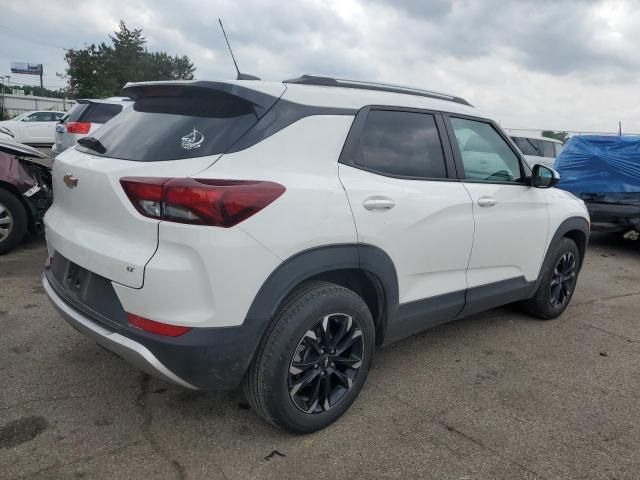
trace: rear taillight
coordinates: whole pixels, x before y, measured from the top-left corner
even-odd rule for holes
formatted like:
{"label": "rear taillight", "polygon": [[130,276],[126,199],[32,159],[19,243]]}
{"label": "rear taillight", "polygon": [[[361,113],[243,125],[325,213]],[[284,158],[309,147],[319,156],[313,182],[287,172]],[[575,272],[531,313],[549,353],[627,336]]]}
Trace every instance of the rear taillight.
{"label": "rear taillight", "polygon": [[80,134],[88,134],[91,127],[91,123],[87,122],[67,122],[66,129],[67,133]]}
{"label": "rear taillight", "polygon": [[125,177],[120,182],[126,194],[137,210],[144,216],[173,222],[217,226],[226,228],[234,226],[263,209],[284,193],[285,187],[277,183],[266,181],[197,179],[183,178]]}
{"label": "rear taillight", "polygon": [[176,337],[185,334],[192,329],[189,327],[166,324],[145,318],[140,316],[129,313],[127,313],[128,323],[131,325],[146,331],[163,336]]}

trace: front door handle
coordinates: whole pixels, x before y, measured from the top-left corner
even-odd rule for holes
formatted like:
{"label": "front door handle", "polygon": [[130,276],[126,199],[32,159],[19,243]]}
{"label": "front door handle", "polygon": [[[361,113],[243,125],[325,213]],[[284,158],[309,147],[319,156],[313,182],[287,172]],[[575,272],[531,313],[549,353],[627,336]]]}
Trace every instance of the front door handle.
{"label": "front door handle", "polygon": [[492,197],[482,197],[478,199],[478,205],[481,207],[492,207],[496,205],[498,203],[496,199]]}
{"label": "front door handle", "polygon": [[389,210],[395,206],[395,202],[392,199],[384,197],[371,197],[364,200],[363,205],[367,210]]}

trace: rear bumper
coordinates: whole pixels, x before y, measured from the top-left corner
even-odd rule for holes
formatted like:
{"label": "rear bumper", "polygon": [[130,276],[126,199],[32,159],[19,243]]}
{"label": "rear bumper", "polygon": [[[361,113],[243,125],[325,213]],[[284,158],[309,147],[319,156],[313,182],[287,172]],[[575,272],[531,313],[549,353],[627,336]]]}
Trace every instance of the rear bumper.
{"label": "rear bumper", "polygon": [[165,337],[147,332],[123,323],[115,317],[107,318],[88,307],[69,295],[52,274],[48,267],[43,274],[43,286],[51,302],[64,319],[76,329],[97,343],[138,368],[152,375],[190,389],[221,390],[237,388],[245,374],[264,328],[263,322],[246,320],[242,325],[235,327],[195,328],[180,337]]}
{"label": "rear bumper", "polygon": [[111,331],[101,326],[74,309],[57,294],[45,274],[43,278],[43,286],[49,298],[60,315],[72,326],[81,333],[92,339],[97,343],[145,372],[163,379],[191,389],[197,388],[176,375],[163,365],[153,353],[143,345],[116,332]]}
{"label": "rear bumper", "polygon": [[640,202],[638,205],[624,204],[591,202],[585,201],[591,218],[592,225],[592,229],[598,231],[606,231],[615,232],[633,229],[640,231]]}

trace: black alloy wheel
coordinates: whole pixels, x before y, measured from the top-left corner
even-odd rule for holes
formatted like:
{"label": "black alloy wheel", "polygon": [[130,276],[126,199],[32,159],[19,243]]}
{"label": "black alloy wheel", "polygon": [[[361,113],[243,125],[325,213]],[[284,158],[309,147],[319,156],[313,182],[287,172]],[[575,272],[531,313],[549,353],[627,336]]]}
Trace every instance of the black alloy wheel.
{"label": "black alloy wheel", "polygon": [[291,399],[298,409],[307,414],[315,414],[325,412],[334,407],[351,389],[362,365],[364,346],[362,332],[352,316],[342,313],[333,313],[324,317],[305,333],[296,349],[289,365],[288,388]]}
{"label": "black alloy wheel", "polygon": [[550,284],[550,301],[553,308],[558,308],[564,305],[570,297],[575,285],[576,279],[576,268],[577,264],[575,256],[570,251],[561,256],[554,270]]}
{"label": "black alloy wheel", "polygon": [[314,432],[327,426],[342,416],[355,401],[366,381],[375,349],[375,328],[370,309],[363,299],[353,291],[342,286],[321,280],[311,280],[298,286],[284,299],[262,339],[243,381],[243,387],[246,398],[256,413],[272,424],[292,433],[302,434]]}

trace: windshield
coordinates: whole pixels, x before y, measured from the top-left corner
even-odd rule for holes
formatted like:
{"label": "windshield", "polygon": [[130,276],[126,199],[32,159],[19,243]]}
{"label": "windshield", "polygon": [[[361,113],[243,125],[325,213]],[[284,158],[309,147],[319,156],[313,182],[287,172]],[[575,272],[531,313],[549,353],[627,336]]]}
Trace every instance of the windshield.
{"label": "windshield", "polygon": [[31,113],[32,112],[27,112],[25,113],[19,114],[11,118],[10,120],[15,121],[17,121],[21,120]]}

